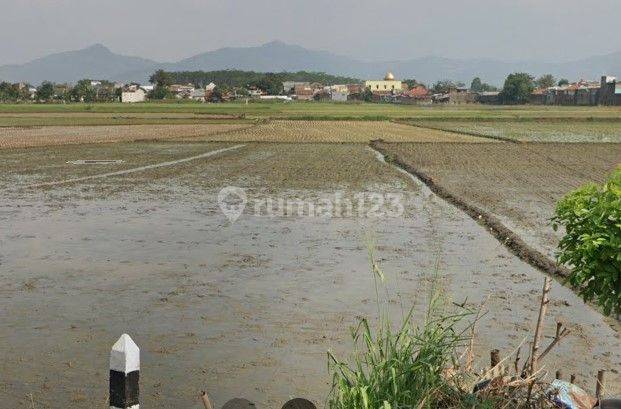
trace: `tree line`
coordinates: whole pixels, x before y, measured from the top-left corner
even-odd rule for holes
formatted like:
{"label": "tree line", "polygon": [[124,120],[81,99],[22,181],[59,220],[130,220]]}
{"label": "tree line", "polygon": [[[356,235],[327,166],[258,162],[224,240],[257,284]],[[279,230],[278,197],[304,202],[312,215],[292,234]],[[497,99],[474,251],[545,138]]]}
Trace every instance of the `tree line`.
{"label": "tree line", "polygon": [[107,81],[97,81],[97,85],[93,85],[91,79],[84,79],[79,81],[73,86],[65,84],[57,84],[47,81],[42,82],[32,94],[30,90],[32,87],[28,84],[12,84],[8,82],[0,82],[0,102],[14,102],[31,100],[49,102],[86,102],[90,103],[99,102],[115,102],[119,100],[121,89],[115,88],[114,83]]}
{"label": "tree line", "polygon": [[[568,85],[569,81],[566,79],[557,80],[552,74],[546,74],[536,78],[527,73],[512,73],[507,76],[502,88],[498,88],[492,85],[485,83],[478,77],[474,78],[471,83],[469,90],[472,92],[482,92],[499,91],[499,102],[503,104],[525,104],[529,102],[531,94],[537,89],[546,89],[555,86],[561,86]],[[465,88],[464,82],[457,82],[449,80],[444,80],[434,83],[430,90],[434,93],[444,94],[456,89]]]}
{"label": "tree line", "polygon": [[[150,82],[156,86],[148,97],[152,99],[166,99],[172,96],[168,88],[172,84],[191,84],[200,89],[211,83],[217,84],[215,96],[234,91],[239,96],[248,95],[248,89],[256,88],[272,95],[283,94],[283,82],[289,81],[319,83],[324,85],[347,84],[360,84],[360,80],[356,78],[332,75],[321,72],[300,71],[296,72],[264,73],[252,71],[233,70],[168,72],[159,69],[150,78]],[[82,79],[74,85],[56,84],[46,81],[37,87],[35,93],[31,93],[29,85],[0,82],[0,102],[12,102],[33,100],[49,102],[114,102],[119,100],[122,90],[109,81],[98,81],[95,86],[90,79]],[[567,79],[556,80],[553,75],[547,74],[536,78],[527,73],[511,73],[506,79],[501,89],[484,82],[478,77],[473,79],[469,88],[471,92],[499,91],[499,102],[503,104],[521,104],[528,103],[532,92],[537,88],[544,89],[557,85],[562,86],[570,83]],[[434,83],[429,89],[433,93],[447,93],[454,89],[465,88],[465,84],[460,82],[445,80]],[[411,88],[422,84],[413,79],[403,80]],[[372,100],[371,95],[364,99]]]}
{"label": "tree line", "polygon": [[[216,84],[223,91],[254,88],[260,89],[270,94],[276,95],[283,93],[283,82],[290,81],[300,82],[319,83],[326,85],[361,83],[359,79],[351,77],[331,75],[323,72],[311,72],[303,71],[293,72],[265,73],[252,71],[232,70],[164,72],[160,70],[153,75],[150,82],[155,84],[164,82],[170,84],[192,84],[198,88],[202,88],[211,83]],[[167,79],[162,81],[163,76]]]}
{"label": "tree line", "polygon": [[529,102],[530,96],[536,88],[541,89],[546,89],[556,85],[561,86],[568,85],[569,81],[565,79],[556,80],[552,74],[546,74],[536,78],[527,73],[510,73],[505,81],[502,89],[500,93],[500,101],[504,104],[525,104]]}

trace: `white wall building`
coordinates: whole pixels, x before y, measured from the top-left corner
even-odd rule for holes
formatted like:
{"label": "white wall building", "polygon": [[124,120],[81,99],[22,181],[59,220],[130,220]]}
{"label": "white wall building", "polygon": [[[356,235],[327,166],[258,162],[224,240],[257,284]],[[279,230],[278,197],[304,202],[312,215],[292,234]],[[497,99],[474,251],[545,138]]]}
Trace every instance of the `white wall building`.
{"label": "white wall building", "polygon": [[292,98],[288,96],[278,95],[262,95],[258,98],[260,98],[260,100],[277,100],[288,101],[292,101]]}
{"label": "white wall building", "polygon": [[126,103],[132,103],[145,102],[147,93],[141,88],[138,88],[134,90],[123,91],[121,95],[121,102]]}
{"label": "white wall building", "polygon": [[331,100],[337,102],[346,102],[348,99],[348,92],[332,91],[330,95],[331,95]]}

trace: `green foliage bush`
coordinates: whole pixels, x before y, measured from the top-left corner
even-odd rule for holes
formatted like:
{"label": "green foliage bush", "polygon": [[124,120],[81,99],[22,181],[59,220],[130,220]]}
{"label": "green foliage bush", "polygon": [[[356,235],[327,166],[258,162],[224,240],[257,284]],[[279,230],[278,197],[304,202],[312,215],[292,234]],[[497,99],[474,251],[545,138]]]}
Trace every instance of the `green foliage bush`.
{"label": "green foliage bush", "polygon": [[529,102],[530,96],[534,89],[533,77],[526,73],[511,73],[506,79],[500,95],[502,102],[506,104],[525,104]]}
{"label": "green foliage bush", "polygon": [[569,194],[558,203],[553,223],[555,230],[560,225],[564,226],[566,232],[559,245],[558,261],[570,265],[573,269],[568,279],[573,286],[577,287],[581,296],[588,301],[595,301],[603,310],[605,314],[621,315],[621,167],[619,167],[604,185],[589,184]]}

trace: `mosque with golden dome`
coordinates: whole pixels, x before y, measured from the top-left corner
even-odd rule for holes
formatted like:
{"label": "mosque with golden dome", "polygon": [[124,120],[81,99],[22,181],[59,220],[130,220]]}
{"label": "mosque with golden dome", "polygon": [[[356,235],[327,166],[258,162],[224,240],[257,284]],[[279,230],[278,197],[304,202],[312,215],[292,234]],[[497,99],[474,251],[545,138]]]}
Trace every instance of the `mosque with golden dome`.
{"label": "mosque with golden dome", "polygon": [[369,80],[365,81],[365,87],[370,90],[374,93],[393,93],[402,90],[402,81],[396,80],[392,72],[387,72],[383,80]]}

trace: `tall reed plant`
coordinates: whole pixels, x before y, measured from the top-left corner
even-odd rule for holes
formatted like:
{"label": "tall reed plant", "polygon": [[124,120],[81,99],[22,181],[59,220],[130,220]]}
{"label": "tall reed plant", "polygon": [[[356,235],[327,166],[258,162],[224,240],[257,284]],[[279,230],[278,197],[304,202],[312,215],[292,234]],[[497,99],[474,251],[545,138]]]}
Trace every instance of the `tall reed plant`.
{"label": "tall reed plant", "polygon": [[410,309],[399,326],[394,326],[390,319],[387,304],[382,302],[379,289],[384,285],[384,275],[370,253],[371,266],[375,283],[378,311],[378,323],[375,329],[365,317],[352,329],[353,353],[349,363],[340,360],[332,354],[328,353],[329,365],[332,376],[332,388],[328,398],[328,408],[333,409],[377,409],[459,407],[488,407],[492,402],[484,402],[474,395],[459,388],[459,371],[453,370],[459,367],[459,351],[466,348],[471,338],[471,330],[476,320],[476,311],[447,301],[439,287],[437,273],[432,281],[423,322],[417,326],[413,321],[414,307]]}

